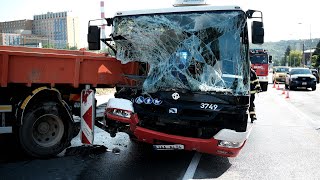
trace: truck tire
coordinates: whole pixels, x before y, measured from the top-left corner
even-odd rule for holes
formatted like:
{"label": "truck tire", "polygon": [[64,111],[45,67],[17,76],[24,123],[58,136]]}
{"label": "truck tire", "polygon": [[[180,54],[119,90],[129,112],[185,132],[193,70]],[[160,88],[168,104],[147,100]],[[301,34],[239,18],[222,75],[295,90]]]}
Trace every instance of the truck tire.
{"label": "truck tire", "polygon": [[68,119],[66,111],[62,105],[55,102],[47,102],[35,106],[29,110],[25,115],[23,120],[23,124],[19,130],[19,140],[22,147],[26,152],[28,154],[34,157],[41,158],[47,158],[52,157],[56,155],[62,151],[69,145],[71,140],[72,132],[69,132],[72,125],[70,120]]}

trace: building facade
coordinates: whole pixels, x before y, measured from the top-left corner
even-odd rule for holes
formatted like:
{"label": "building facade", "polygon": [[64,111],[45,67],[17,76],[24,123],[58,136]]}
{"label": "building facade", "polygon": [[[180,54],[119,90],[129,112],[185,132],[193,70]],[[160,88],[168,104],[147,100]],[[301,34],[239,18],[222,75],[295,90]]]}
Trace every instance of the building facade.
{"label": "building facade", "polygon": [[31,34],[32,28],[33,20],[29,20],[25,19],[24,20],[20,20],[4,22],[0,22],[0,33],[6,33],[23,34]]}
{"label": "building facade", "polygon": [[48,44],[53,43],[53,41],[44,36],[35,35],[31,34],[24,34],[6,33],[0,33],[0,45],[13,46],[19,46],[38,47],[42,47],[43,44]]}
{"label": "building facade", "polygon": [[33,22],[32,33],[36,35],[44,36],[49,37],[47,38],[52,41],[47,45],[54,48],[57,48],[78,47],[80,42],[79,37],[79,21],[77,17],[73,17],[70,12],[59,12],[55,13],[49,12],[47,14],[35,15],[34,16]]}

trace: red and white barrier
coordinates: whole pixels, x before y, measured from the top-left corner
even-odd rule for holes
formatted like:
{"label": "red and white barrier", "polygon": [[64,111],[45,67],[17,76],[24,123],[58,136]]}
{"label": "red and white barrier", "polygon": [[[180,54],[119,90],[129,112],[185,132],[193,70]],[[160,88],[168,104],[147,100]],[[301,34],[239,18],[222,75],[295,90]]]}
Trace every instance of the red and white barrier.
{"label": "red and white barrier", "polygon": [[81,136],[80,136],[82,144],[93,144],[94,138],[94,122],[95,116],[94,118],[95,102],[95,95],[94,91],[90,89],[86,89],[81,92]]}

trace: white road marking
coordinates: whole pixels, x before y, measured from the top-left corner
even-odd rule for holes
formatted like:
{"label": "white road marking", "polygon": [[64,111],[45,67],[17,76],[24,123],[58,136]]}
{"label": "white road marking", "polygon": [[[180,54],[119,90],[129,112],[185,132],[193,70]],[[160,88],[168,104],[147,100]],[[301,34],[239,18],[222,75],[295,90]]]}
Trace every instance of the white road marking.
{"label": "white road marking", "polygon": [[183,180],[185,180],[192,179],[196,171],[198,165],[201,158],[201,154],[197,152],[196,152],[193,157],[187,169],[185,175],[184,173]]}

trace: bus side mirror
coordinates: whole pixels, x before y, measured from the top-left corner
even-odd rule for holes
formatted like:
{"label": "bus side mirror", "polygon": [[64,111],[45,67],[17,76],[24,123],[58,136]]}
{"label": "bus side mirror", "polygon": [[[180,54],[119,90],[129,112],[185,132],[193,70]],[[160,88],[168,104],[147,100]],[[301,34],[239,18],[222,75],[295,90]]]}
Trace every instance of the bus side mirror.
{"label": "bus side mirror", "polygon": [[88,29],[87,39],[88,45],[89,50],[100,50],[101,46],[100,48],[100,28],[97,26],[89,26]]}
{"label": "bus side mirror", "polygon": [[255,44],[263,44],[264,42],[264,31],[263,22],[257,21],[253,21],[252,24],[251,28],[252,34],[252,43]]}
{"label": "bus side mirror", "polygon": [[270,54],[269,59],[269,63],[272,63],[272,56]]}

